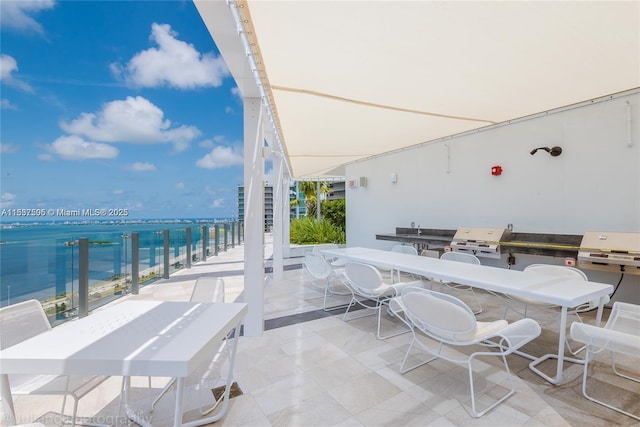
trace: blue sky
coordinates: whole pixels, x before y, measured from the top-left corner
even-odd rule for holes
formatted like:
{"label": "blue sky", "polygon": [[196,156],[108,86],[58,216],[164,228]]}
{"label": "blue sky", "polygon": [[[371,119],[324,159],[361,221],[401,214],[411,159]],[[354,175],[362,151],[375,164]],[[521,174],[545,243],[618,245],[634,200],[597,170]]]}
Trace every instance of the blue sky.
{"label": "blue sky", "polygon": [[128,218],[209,218],[237,216],[237,187],[243,180],[242,138],[242,102],[234,83],[192,1],[13,1],[1,0],[0,81],[1,207],[6,210],[0,220],[6,223],[28,218],[12,216],[12,209],[128,209]]}

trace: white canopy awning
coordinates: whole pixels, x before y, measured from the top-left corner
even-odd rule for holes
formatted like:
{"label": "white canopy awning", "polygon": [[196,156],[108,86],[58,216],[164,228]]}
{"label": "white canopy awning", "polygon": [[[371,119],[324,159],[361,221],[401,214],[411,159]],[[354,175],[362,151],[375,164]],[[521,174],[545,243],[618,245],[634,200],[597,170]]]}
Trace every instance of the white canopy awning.
{"label": "white canopy awning", "polygon": [[[309,178],[335,173],[347,162],[630,89],[640,87],[640,1],[267,1],[263,0],[231,2],[198,0],[194,1],[244,96],[264,96],[269,101],[293,178]],[[264,89],[255,84],[258,77]],[[245,50],[251,50],[249,62]]]}

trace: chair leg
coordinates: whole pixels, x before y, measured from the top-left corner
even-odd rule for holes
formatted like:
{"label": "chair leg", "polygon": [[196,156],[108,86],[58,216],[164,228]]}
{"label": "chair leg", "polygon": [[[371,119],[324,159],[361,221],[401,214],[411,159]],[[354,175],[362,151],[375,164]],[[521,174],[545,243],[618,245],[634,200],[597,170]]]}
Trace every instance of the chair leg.
{"label": "chair leg", "polygon": [[473,378],[473,372],[472,365],[473,357],[472,355],[468,361],[468,366],[470,390],[471,402],[471,415],[476,418],[480,417],[487,413],[515,393],[515,386],[506,358],[506,356],[502,353],[502,358],[510,385],[509,391],[482,411],[478,411],[476,407],[476,401]]}
{"label": "chair leg", "polygon": [[175,378],[172,378],[169,382],[163,389],[160,393],[153,401],[151,404],[151,409],[152,413],[154,409],[156,405],[160,400],[170,389],[175,383],[176,382]]}
{"label": "chair leg", "polygon": [[[375,307],[368,306],[364,304],[354,296],[353,296],[351,301],[348,306],[343,316],[343,321],[348,321],[353,320],[364,317],[370,316],[376,314],[375,310],[379,310],[379,306],[377,303]],[[351,307],[357,304],[361,305],[365,310],[374,310],[374,313],[367,312],[366,314],[349,318],[347,318],[347,314],[348,314]]]}
{"label": "chair leg", "polygon": [[411,332],[411,328],[404,319],[400,316],[396,316],[404,323],[407,328],[385,336],[381,336],[381,329],[382,307],[385,305],[389,305],[387,301],[382,301],[378,310],[377,339],[385,339],[401,335],[406,333]]}
{"label": "chair leg", "polygon": [[[592,397],[587,394],[587,382],[589,361],[590,361],[592,354],[588,349],[585,355],[582,386],[582,391],[585,398],[596,403],[606,407],[617,412],[621,413],[634,419],[640,421],[640,416],[633,414],[622,409]],[[629,377],[624,375],[620,375],[633,381],[640,382],[640,380],[633,377]],[[617,372],[614,367],[614,371],[617,375]]]}
{"label": "chair leg", "polygon": [[[472,312],[476,315],[482,313],[483,310],[480,302],[471,286],[458,285],[454,284],[450,284],[447,282],[441,282],[441,289],[440,291],[444,293],[445,286],[453,291],[469,291],[471,294],[475,302],[475,305],[479,308]],[[505,319],[508,308],[508,306],[503,317]]]}
{"label": "chair leg", "polygon": [[[329,284],[328,282],[326,287],[325,287],[323,303],[323,311],[327,312],[335,310],[344,308],[348,308],[351,304],[352,306],[352,301],[351,301],[347,304],[342,304],[337,306],[327,307],[327,297],[329,294],[333,295],[337,295],[335,294],[329,290]],[[350,295],[346,293],[344,294],[336,294],[339,295]]]}
{"label": "chair leg", "polygon": [[479,308],[473,313],[476,314],[476,315],[482,313],[483,309],[481,303],[480,303],[478,298],[472,286],[469,289],[475,301],[476,305]]}
{"label": "chair leg", "polygon": [[434,360],[438,358],[438,356],[435,356],[425,361],[417,363],[417,364],[405,369],[404,367],[407,360],[414,345],[417,340],[415,334],[404,357],[400,367],[400,374],[404,374],[413,370],[419,367],[429,363]]}
{"label": "chair leg", "polygon": [[[64,407],[63,405],[62,413],[63,419],[62,421],[63,425],[71,424],[72,427],[74,427],[77,425],[93,427],[110,427],[110,425],[108,424],[95,423],[86,421],[77,422],[77,412],[79,400],[78,397],[73,394],[68,394],[73,400],[73,410],[72,414],[71,419],[64,417]],[[64,401],[66,401],[67,394],[65,394]]]}

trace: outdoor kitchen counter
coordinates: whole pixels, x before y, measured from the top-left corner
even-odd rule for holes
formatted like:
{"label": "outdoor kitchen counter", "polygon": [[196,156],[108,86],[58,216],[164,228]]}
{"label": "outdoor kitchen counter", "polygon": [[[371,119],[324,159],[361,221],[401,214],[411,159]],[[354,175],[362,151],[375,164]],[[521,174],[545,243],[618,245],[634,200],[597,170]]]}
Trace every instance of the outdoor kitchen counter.
{"label": "outdoor kitchen counter", "polygon": [[[511,232],[507,238],[499,242],[503,253],[516,253],[560,257],[576,257],[581,243],[582,235],[576,235],[531,233],[521,233]],[[396,234],[376,234],[376,239],[415,244],[421,249],[441,249],[449,245],[457,230],[437,229],[420,229],[420,235],[417,228],[396,228]]]}

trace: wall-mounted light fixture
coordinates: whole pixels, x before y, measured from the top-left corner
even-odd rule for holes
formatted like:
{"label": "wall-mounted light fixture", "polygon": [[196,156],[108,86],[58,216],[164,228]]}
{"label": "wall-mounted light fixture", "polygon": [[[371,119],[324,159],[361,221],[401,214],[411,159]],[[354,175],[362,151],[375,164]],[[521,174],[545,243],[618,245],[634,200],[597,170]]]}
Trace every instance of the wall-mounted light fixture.
{"label": "wall-mounted light fixture", "polygon": [[552,157],[556,157],[560,155],[562,152],[562,148],[558,146],[555,146],[550,148],[548,147],[541,147],[533,149],[529,154],[533,155],[539,150],[543,150],[549,153]]}
{"label": "wall-mounted light fixture", "polygon": [[397,172],[396,174],[395,172],[390,174],[390,179],[391,183],[396,183],[398,179],[398,177]]}

